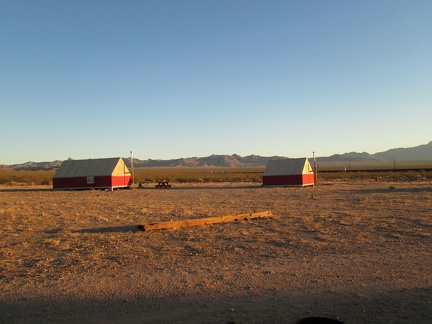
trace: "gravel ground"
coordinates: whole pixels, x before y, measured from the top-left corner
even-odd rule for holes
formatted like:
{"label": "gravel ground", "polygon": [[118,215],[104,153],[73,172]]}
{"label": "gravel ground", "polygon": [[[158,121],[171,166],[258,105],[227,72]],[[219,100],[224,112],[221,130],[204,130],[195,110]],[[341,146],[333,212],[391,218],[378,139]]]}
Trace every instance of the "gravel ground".
{"label": "gravel ground", "polygon": [[[404,182],[355,181],[321,183],[318,187],[296,188],[264,188],[248,183],[201,186],[174,183],[172,189],[143,188],[134,190],[104,191],[54,191],[47,187],[0,187],[0,215],[2,222],[0,233],[0,323],[89,322],[94,323],[294,323],[301,318],[311,316],[325,316],[347,323],[432,323],[432,185],[426,181]],[[271,211],[274,218],[156,231],[138,231],[137,225],[153,222],[250,213],[255,211]]]}

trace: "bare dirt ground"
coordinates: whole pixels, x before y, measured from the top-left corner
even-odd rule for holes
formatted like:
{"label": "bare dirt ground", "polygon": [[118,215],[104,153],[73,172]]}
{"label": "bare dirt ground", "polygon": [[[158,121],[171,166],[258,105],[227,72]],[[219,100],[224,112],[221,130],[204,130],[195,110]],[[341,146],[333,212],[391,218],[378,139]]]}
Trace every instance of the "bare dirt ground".
{"label": "bare dirt ground", "polygon": [[[265,188],[243,184],[233,187],[216,186],[202,187],[173,184],[173,189],[158,189],[150,188],[115,191],[54,191],[47,187],[0,187],[0,323],[88,322],[94,323],[294,323],[300,318],[310,316],[326,316],[348,323],[432,323],[432,184],[428,182],[394,182],[356,181],[351,182],[326,182],[317,187],[301,188]],[[138,231],[136,225],[151,222],[238,214],[270,210],[275,218],[159,231]]]}

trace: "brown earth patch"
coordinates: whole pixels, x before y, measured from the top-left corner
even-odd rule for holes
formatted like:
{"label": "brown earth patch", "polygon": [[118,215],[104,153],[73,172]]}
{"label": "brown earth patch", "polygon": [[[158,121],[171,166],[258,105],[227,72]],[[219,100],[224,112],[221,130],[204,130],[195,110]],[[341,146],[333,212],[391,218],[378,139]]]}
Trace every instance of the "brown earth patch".
{"label": "brown earth patch", "polygon": [[[432,275],[432,185],[427,182],[393,182],[355,181],[350,183],[342,182],[326,182],[317,187],[301,188],[264,188],[247,184],[239,184],[234,187],[223,186],[173,185],[172,189],[147,188],[117,191],[54,191],[47,187],[0,187],[0,216],[2,223],[0,234],[0,322],[48,322],[225,323],[293,323],[300,318],[310,316],[328,316],[346,323],[431,323]],[[186,228],[146,232],[138,231],[136,226],[143,223],[248,213],[270,210],[275,218]]]}

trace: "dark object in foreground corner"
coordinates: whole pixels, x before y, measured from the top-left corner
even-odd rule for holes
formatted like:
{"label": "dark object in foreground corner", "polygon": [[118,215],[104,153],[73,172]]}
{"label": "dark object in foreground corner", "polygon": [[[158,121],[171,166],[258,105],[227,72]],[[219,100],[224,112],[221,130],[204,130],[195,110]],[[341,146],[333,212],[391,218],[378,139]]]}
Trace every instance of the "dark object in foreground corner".
{"label": "dark object in foreground corner", "polygon": [[338,320],[333,319],[324,317],[306,317],[308,318],[304,318],[297,321],[296,322],[295,324],[344,324],[344,323]]}
{"label": "dark object in foreground corner", "polygon": [[171,221],[155,223],[148,224],[142,225],[138,225],[138,229],[141,230],[146,231],[150,230],[176,228],[192,226],[204,225],[229,222],[234,222],[258,218],[265,218],[272,217],[272,214],[269,210],[264,212],[252,213],[248,214],[234,215],[215,217],[212,217],[196,219],[177,221]]}

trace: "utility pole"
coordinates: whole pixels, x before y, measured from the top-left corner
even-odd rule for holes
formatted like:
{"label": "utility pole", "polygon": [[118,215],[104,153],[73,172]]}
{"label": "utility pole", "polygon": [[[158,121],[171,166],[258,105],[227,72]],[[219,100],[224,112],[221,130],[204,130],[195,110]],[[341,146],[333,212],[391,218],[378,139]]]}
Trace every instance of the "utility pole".
{"label": "utility pole", "polygon": [[317,180],[317,171],[316,162],[315,153],[313,150],[314,169],[314,178],[316,187],[318,185]]}
{"label": "utility pole", "polygon": [[133,165],[133,153],[131,150],[131,163],[132,179],[132,190],[135,186],[135,171]]}

